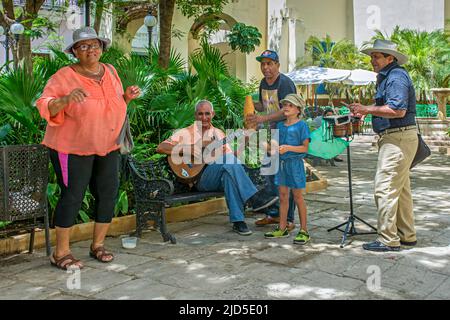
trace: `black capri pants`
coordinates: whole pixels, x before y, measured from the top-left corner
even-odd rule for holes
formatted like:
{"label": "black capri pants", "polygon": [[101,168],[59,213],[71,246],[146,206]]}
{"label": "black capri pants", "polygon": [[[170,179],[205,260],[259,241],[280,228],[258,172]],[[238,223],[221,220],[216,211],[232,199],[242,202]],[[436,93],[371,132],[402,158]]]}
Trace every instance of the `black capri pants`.
{"label": "black capri pants", "polygon": [[58,201],[55,212],[54,220],[56,227],[68,228],[75,224],[88,184],[91,192],[95,200],[95,205],[94,209],[95,217],[95,222],[102,223],[110,223],[114,214],[114,209],[117,197],[119,185],[119,162],[120,158],[118,149],[104,156],[93,155],[87,156],[83,156],[59,153],[53,149],[49,149],[50,153],[50,158],[56,174],[58,184],[61,189],[61,195]]}

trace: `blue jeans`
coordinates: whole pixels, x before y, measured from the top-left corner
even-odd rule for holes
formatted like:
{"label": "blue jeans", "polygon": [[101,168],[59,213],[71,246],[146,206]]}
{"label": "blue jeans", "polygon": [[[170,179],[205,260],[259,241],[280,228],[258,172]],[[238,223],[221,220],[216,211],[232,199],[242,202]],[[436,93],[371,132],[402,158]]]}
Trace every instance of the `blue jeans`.
{"label": "blue jeans", "polygon": [[[275,175],[267,175],[266,178],[266,189],[270,194],[275,196],[279,196],[278,188],[279,187],[275,185]],[[287,220],[289,222],[294,222],[294,213],[296,205],[295,204],[294,198],[292,192],[292,190],[290,190],[289,195],[289,207],[288,211]],[[278,201],[267,209],[266,213],[268,216],[275,217],[279,217],[279,199]]]}
{"label": "blue jeans", "polygon": [[244,221],[244,206],[248,199],[254,195],[257,191],[257,189],[246,173],[238,159],[232,154],[226,154],[224,163],[214,163],[207,165],[203,172],[201,177],[196,186],[199,191],[224,191],[226,203],[229,210],[230,222]]}

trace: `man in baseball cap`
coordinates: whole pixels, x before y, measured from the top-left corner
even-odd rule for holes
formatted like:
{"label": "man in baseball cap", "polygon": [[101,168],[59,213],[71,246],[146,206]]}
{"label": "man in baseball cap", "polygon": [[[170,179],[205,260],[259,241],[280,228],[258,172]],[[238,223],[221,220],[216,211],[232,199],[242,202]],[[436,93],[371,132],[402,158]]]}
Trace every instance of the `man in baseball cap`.
{"label": "man in baseball cap", "polygon": [[256,57],[256,60],[260,62],[265,58],[270,59],[276,62],[279,62],[279,58],[277,52],[270,50],[265,50],[260,56]]}
{"label": "man in baseball cap", "polygon": [[[296,86],[290,78],[280,72],[280,68],[279,57],[276,51],[268,49],[261,53],[256,59],[260,64],[261,71],[264,76],[260,83],[259,90],[259,102],[255,103],[255,109],[260,112],[264,111],[267,114],[248,115],[246,121],[250,122],[254,121],[258,124],[268,123],[272,129],[275,129],[277,122],[285,119],[280,101],[285,98],[288,94],[296,93]],[[266,217],[260,219],[255,222],[256,226],[262,226],[279,223],[279,200],[277,203],[265,210]],[[288,222],[287,227],[289,231],[295,229],[294,218],[295,203],[291,192],[290,197],[290,202],[288,214]],[[274,184],[275,175],[266,175],[267,184],[267,188],[274,196],[278,196],[278,189]],[[262,211],[257,208],[253,206],[254,211]]]}

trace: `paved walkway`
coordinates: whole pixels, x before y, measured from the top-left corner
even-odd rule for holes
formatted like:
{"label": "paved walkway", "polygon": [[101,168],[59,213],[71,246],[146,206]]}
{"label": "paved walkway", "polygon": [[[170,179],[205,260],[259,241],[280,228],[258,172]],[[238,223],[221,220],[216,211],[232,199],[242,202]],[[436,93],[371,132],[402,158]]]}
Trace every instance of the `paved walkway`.
{"label": "paved walkway", "polygon": [[[210,216],[187,222],[169,224],[169,229],[177,236],[178,244],[162,243],[159,233],[150,231],[144,234],[136,249],[121,249],[119,238],[108,238],[106,245],[116,253],[115,262],[107,264],[99,263],[88,257],[89,240],[73,244],[73,254],[85,262],[86,267],[81,271],[80,278],[50,266],[42,249],[31,255],[23,254],[0,259],[0,299],[298,299],[450,299],[450,182],[450,157],[435,154],[413,172],[412,179],[419,245],[415,248],[402,250],[398,253],[373,253],[362,250],[361,244],[374,236],[357,236],[343,249],[339,248],[341,233],[337,231],[327,232],[327,229],[344,221],[348,213],[347,162],[337,163],[338,167],[323,166],[317,167],[329,180],[329,189],[307,196],[312,243],[304,247],[292,245],[292,237],[275,241],[264,239],[263,233],[271,229],[253,227],[258,215],[248,215],[248,221],[254,232],[251,236],[245,237],[233,233],[226,214]],[[376,163],[376,150],[371,145],[372,137],[364,136],[356,138],[352,145],[352,155],[355,213],[376,226],[376,212],[372,195],[374,170]],[[358,230],[368,230],[358,223]]]}

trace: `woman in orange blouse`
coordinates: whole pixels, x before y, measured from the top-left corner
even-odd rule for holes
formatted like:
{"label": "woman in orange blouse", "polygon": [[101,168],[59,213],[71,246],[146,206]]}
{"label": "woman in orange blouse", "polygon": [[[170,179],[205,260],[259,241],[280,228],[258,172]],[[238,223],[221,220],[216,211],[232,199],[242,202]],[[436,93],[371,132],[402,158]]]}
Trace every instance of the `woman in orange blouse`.
{"label": "woman in orange blouse", "polygon": [[62,68],[50,78],[37,104],[40,114],[48,123],[43,143],[49,148],[51,161],[56,173],[61,192],[55,212],[56,238],[56,247],[50,259],[52,265],[62,269],[73,267],[83,268],[83,264],[71,254],[69,242],[71,229],[79,212],[88,184],[95,199],[95,223],[93,241],[90,247],[90,256],[102,262],[111,262],[115,256],[104,249],[104,241],[112,218],[119,185],[119,147],[117,140],[125,119],[127,104],[140,95],[140,89],[136,86],[130,86],[123,91],[122,84],[114,67],[99,62],[102,52],[110,44],[110,40],[98,37],[94,29],[87,26],[73,32],[73,41],[65,51],[74,55],[79,61],[75,64]]}

